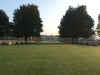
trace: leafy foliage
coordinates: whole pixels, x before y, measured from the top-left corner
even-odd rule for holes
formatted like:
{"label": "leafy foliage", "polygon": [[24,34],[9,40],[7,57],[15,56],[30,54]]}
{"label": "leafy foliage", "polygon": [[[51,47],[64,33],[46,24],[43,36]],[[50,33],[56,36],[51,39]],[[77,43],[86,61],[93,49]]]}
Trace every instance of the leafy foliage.
{"label": "leafy foliage", "polygon": [[100,37],[100,15],[99,13],[98,20],[97,31],[97,33]]}
{"label": "leafy foliage", "polygon": [[70,6],[65,15],[66,16],[62,16],[64,17],[62,18],[60,23],[59,30],[60,37],[70,37],[75,38],[82,37],[87,38],[91,36],[93,33],[94,35],[94,32],[92,28],[94,26],[94,22],[90,15],[89,16],[86,10],[86,6],[82,5],[83,6],[80,6],[76,8],[74,8]]}
{"label": "leafy foliage", "polygon": [[42,26],[41,21],[42,23],[38,9],[36,5],[32,5],[28,4],[30,5],[24,5],[20,6],[20,8],[15,10],[14,14],[14,18],[15,26],[16,26],[15,31],[17,34],[17,36],[24,36],[26,41],[28,37],[33,36],[40,36],[40,32],[42,32]]}
{"label": "leafy foliage", "polygon": [[0,36],[4,36],[6,33],[7,35],[9,23],[9,19],[5,12],[2,10],[0,10]]}

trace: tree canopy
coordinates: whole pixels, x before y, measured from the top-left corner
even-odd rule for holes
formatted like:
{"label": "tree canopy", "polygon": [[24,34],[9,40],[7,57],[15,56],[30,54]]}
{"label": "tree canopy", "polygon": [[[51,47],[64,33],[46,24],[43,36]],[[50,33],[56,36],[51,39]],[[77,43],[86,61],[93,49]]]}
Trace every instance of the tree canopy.
{"label": "tree canopy", "polygon": [[27,4],[29,5],[24,5],[20,6],[20,8],[15,10],[14,15],[15,30],[15,31],[17,34],[17,36],[21,36],[25,37],[25,39],[26,41],[28,37],[33,36],[40,36],[40,32],[42,32],[42,22],[41,24],[42,21],[40,17],[39,11],[37,6],[32,4],[33,5]]}
{"label": "tree canopy", "polygon": [[3,10],[0,10],[0,36],[4,36],[6,33],[7,35],[9,23],[9,18]]}
{"label": "tree canopy", "polygon": [[99,36],[100,38],[100,13],[98,16],[98,20],[97,29],[97,33]]}
{"label": "tree canopy", "polygon": [[82,37],[87,38],[91,36],[93,33],[94,35],[94,33],[93,29],[92,29],[94,25],[94,21],[91,17],[87,12],[86,10],[86,6],[82,5],[83,6],[80,6],[76,8],[74,8],[70,6],[66,13],[61,20],[59,28],[59,31],[60,37],[70,37],[75,38]]}

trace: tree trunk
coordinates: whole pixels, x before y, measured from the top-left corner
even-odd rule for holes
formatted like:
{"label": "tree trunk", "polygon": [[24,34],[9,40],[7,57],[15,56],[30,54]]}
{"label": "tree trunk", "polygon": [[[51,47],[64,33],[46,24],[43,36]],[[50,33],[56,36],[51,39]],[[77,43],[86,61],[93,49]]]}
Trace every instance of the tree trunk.
{"label": "tree trunk", "polygon": [[72,44],[76,44],[78,40],[78,38],[76,37],[72,37]]}
{"label": "tree trunk", "polygon": [[25,36],[24,39],[26,43],[28,39],[28,36]]}
{"label": "tree trunk", "polygon": [[74,42],[74,37],[72,37],[72,45]]}

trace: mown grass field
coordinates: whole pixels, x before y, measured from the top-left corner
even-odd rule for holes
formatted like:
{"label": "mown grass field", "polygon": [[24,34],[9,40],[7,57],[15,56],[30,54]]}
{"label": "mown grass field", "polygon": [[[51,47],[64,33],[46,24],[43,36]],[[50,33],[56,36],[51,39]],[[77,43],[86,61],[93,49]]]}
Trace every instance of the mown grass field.
{"label": "mown grass field", "polygon": [[0,75],[100,75],[100,46],[87,46],[73,45],[69,45],[65,44],[67,45],[26,45],[8,46],[0,46]]}

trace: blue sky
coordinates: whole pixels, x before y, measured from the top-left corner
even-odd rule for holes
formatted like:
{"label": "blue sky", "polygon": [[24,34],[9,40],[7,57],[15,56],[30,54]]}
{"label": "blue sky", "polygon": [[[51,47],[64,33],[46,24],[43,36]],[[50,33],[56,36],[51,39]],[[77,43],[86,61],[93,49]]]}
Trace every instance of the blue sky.
{"label": "blue sky", "polygon": [[43,28],[44,32],[41,34],[47,34],[52,35],[57,34],[58,30],[58,28],[57,28],[60,23],[60,21],[62,17],[65,13],[66,9],[67,10],[69,6],[70,5],[74,7],[81,5],[82,5],[82,4],[87,6],[87,10],[88,12],[96,22],[94,23],[97,24],[97,19],[98,15],[100,12],[100,1],[98,0],[0,0],[0,9],[2,9],[6,12],[10,19],[11,22],[13,18],[13,13],[15,9],[19,8],[20,5],[24,4],[28,4],[28,3],[32,4],[36,4],[37,5],[40,12],[40,15],[43,21]]}

